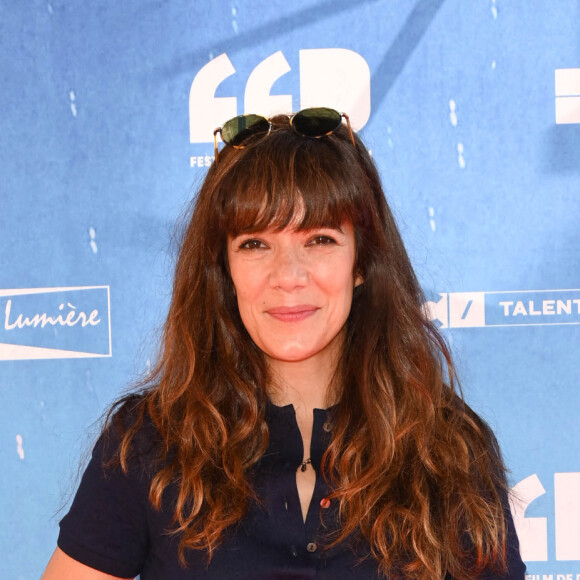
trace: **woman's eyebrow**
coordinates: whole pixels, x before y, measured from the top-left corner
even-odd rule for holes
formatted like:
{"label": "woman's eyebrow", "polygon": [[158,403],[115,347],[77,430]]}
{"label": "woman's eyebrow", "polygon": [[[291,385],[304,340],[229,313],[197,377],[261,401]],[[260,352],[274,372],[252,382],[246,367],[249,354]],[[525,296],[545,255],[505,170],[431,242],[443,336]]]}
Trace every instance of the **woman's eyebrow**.
{"label": "woman's eyebrow", "polygon": [[344,234],[343,228],[337,225],[328,225],[326,226],[321,226],[322,229],[328,229],[339,232],[339,233]]}
{"label": "woman's eyebrow", "polygon": [[322,229],[327,229],[336,231],[342,234],[345,232],[340,225],[328,223],[328,224],[315,225],[310,227],[297,228],[297,231],[312,231]]}

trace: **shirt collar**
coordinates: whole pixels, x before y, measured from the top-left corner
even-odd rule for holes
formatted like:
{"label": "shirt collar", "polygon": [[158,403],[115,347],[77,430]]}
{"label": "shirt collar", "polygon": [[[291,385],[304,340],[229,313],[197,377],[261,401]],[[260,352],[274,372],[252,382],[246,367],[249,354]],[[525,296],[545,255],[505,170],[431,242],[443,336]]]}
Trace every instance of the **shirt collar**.
{"label": "shirt collar", "polygon": [[[289,468],[296,469],[302,462],[305,454],[308,458],[308,453],[304,454],[302,438],[296,420],[295,410],[292,404],[281,406],[274,405],[271,401],[267,401],[266,420],[268,425],[270,438],[268,448],[265,456],[277,461],[282,461],[287,464]],[[327,409],[314,409],[313,428],[311,443],[310,456],[313,468],[319,471],[323,454],[326,450],[330,441],[331,433],[331,417],[334,406]]]}

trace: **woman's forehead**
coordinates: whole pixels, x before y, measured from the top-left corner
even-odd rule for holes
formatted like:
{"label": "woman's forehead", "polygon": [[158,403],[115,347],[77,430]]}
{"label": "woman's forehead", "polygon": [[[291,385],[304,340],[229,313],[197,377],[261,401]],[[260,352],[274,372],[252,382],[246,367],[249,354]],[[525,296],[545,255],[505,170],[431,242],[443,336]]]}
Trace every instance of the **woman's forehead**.
{"label": "woman's forehead", "polygon": [[289,228],[299,231],[322,227],[327,227],[337,229],[346,221],[352,221],[350,214],[345,208],[332,203],[323,195],[306,197],[297,190],[279,195],[273,195],[267,192],[262,195],[260,199],[242,199],[237,203],[233,202],[224,216],[223,229],[230,235],[236,236],[242,233],[254,233],[259,231],[272,230],[280,231]]}
{"label": "woman's forehead", "polygon": [[228,235],[228,239],[234,239],[237,237],[250,234],[253,235],[259,235],[265,233],[269,234],[274,233],[274,234],[283,233],[298,234],[305,233],[307,234],[312,231],[328,230],[332,230],[340,234],[344,234],[347,232],[352,230],[352,224],[349,222],[343,222],[340,224],[319,225],[310,227],[302,227],[300,221],[296,223],[291,223],[284,227],[268,227],[257,229],[246,230],[235,235],[230,233]]}

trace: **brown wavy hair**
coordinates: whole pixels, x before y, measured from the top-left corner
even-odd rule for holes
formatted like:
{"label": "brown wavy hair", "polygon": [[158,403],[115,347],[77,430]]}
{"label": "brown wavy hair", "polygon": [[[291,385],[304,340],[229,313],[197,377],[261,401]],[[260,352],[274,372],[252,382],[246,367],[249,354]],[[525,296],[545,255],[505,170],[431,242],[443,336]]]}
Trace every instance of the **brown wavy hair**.
{"label": "brown wavy hair", "polygon": [[177,485],[178,496],[174,515],[182,562],[188,549],[204,550],[210,559],[226,529],[242,519],[255,495],[247,475],[267,448],[268,436],[265,413],[270,376],[264,357],[242,324],[228,267],[226,247],[227,236],[287,226],[300,214],[299,229],[352,223],[356,244],[355,270],[365,281],[355,289],[343,350],[332,386],[335,406],[332,439],[323,459],[322,472],[334,490],[331,497],[339,503],[340,531],[328,540],[331,546],[358,537],[366,542],[381,571],[391,576],[425,580],[442,579],[448,572],[457,580],[471,578],[487,568],[505,571],[507,483],[499,450],[489,427],[464,403],[458,391],[448,346],[422,309],[425,299],[414,273],[370,155],[357,135],[355,148],[344,126],[331,136],[318,139],[299,137],[289,127],[287,116],[275,117],[271,134],[240,149],[224,148],[209,172],[194,202],[176,266],[172,297],[157,364],[142,386],[142,397],[132,399],[133,422],[124,432],[119,450],[120,463],[126,469],[133,439],[149,416],[159,435],[159,467],[151,482],[150,501],[158,508],[167,485]]}

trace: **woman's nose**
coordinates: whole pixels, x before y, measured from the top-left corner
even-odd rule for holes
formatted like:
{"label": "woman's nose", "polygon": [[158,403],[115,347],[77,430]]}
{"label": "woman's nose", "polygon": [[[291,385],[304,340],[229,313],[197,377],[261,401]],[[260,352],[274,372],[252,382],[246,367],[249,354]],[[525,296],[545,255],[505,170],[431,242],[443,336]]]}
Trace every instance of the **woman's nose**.
{"label": "woman's nose", "polygon": [[291,291],[296,288],[304,286],[307,282],[308,274],[304,258],[301,254],[301,248],[283,248],[273,256],[272,265],[270,275],[270,282],[272,286],[281,288],[286,291]]}

